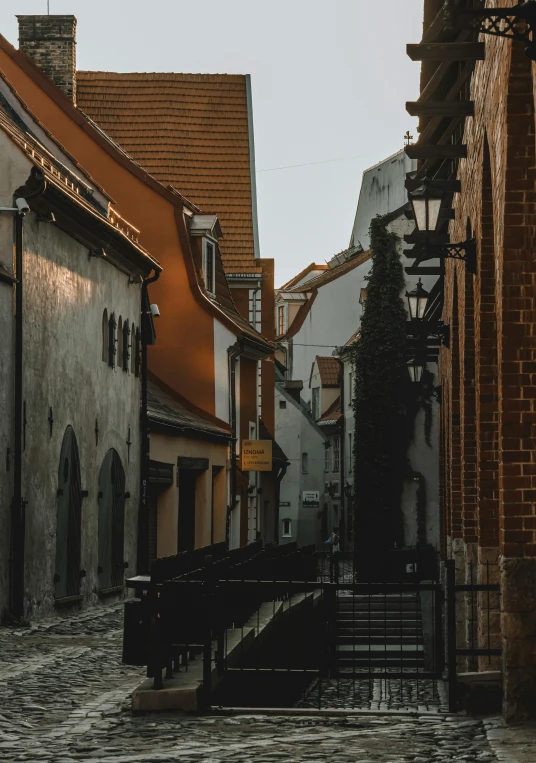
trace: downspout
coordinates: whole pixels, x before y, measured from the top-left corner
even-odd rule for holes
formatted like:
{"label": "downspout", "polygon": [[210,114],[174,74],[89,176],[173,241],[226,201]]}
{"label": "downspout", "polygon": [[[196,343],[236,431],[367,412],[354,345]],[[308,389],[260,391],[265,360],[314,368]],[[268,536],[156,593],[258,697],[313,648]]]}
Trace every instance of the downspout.
{"label": "downspout", "polygon": [[232,434],[231,449],[230,501],[227,508],[226,523],[226,540],[228,549],[230,544],[230,529],[231,513],[236,505],[237,463],[236,444],[238,440],[237,431],[236,400],[236,362],[243,349],[241,344],[238,342],[229,349],[229,370],[230,392],[230,414]]}
{"label": "downspout", "polygon": [[147,337],[145,329],[146,321],[144,315],[145,306],[148,301],[148,285],[157,281],[161,274],[160,270],[155,270],[155,274],[143,280],[141,292],[141,407],[140,415],[141,433],[140,493],[140,500],[138,516],[138,535],[137,568],[138,573],[145,574],[149,572],[149,487],[150,441],[148,414],[147,376]]}
{"label": "downspout", "polygon": [[[23,305],[23,218],[25,213],[20,208],[15,217],[15,268],[16,272],[15,291],[15,347],[14,412],[14,480],[12,510],[11,588],[10,605],[11,613],[20,620],[24,615],[25,571],[25,512],[27,501],[23,498],[22,489],[23,418]],[[37,189],[24,194],[25,200],[42,195],[46,188],[46,180],[32,173],[41,183]],[[15,193],[15,208],[18,199],[22,198],[20,192]],[[24,192],[24,186],[19,191]]]}
{"label": "downspout", "polygon": [[280,467],[275,475],[275,500],[274,523],[274,542],[279,544],[279,533],[280,511],[280,495],[281,483],[287,471],[289,463],[287,462]]}
{"label": "downspout", "polygon": [[340,396],[342,417],[341,415],[342,431],[340,437],[340,475],[339,480],[342,510],[341,513],[342,526],[340,529],[340,537],[342,541],[343,550],[346,550],[347,540],[346,534],[348,525],[347,518],[348,513],[347,508],[347,498],[344,487],[345,465],[345,435],[346,431],[345,422],[345,394],[344,365],[340,357],[336,357],[340,368]]}

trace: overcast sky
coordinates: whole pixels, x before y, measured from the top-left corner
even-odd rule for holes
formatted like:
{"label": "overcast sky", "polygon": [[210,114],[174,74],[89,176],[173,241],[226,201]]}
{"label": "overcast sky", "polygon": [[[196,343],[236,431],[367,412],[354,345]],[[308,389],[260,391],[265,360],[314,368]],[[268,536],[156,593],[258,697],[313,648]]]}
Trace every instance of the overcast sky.
{"label": "overcast sky", "polygon": [[[206,0],[194,4],[189,0],[50,0],[50,13],[77,15],[78,68],[117,71],[151,71],[251,73],[252,80],[261,256],[276,260],[276,286],[281,284],[312,261],[323,262],[349,244],[363,170],[402,148],[405,130],[415,131],[416,121],[405,112],[405,101],[418,98],[419,65],[410,61],[405,52],[406,43],[421,40],[423,0]],[[17,0],[3,8],[1,33],[17,46],[17,23],[14,13],[27,14],[47,13],[47,0]],[[309,165],[287,169],[273,169],[302,164]]]}

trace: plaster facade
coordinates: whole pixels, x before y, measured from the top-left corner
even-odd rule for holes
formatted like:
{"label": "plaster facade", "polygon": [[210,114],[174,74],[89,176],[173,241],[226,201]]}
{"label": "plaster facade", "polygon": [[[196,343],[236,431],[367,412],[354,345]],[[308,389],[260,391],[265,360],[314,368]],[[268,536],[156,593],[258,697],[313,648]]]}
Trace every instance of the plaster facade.
{"label": "plaster facade", "polygon": [[[107,452],[113,448],[119,456],[126,476],[124,530],[124,559],[133,571],[136,566],[136,552],[140,462],[140,378],[103,361],[103,310],[139,326],[141,286],[129,284],[129,276],[104,260],[88,256],[88,249],[55,225],[38,222],[34,212],[24,218],[23,278],[24,284],[23,327],[23,388],[24,423],[22,473],[23,496],[26,503],[25,613],[34,617],[50,614],[55,603],[57,495],[62,443],[67,427],[73,427],[79,452],[82,489],[89,492],[82,502],[81,530],[81,599],[84,604],[97,601],[99,585],[99,548],[98,544],[99,472]],[[8,340],[2,342],[0,372],[6,384],[0,385],[3,415],[0,431],[4,464],[9,463],[7,448],[12,446],[14,349],[13,345],[14,323],[13,300],[7,285],[1,284],[0,334]],[[9,569],[10,505],[12,494],[12,470],[0,470],[0,610],[6,611],[9,601]],[[0,152],[3,161],[0,176],[0,201],[10,204],[15,190],[26,182],[33,164],[1,131]],[[0,216],[0,253],[8,268],[13,269],[13,217],[5,215]],[[96,421],[99,431],[96,441]]]}

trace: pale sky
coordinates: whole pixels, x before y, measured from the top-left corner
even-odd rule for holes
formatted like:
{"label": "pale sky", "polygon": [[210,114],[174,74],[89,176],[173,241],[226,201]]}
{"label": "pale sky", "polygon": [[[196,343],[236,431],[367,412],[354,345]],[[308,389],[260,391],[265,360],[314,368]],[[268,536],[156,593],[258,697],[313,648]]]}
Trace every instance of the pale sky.
{"label": "pale sky", "polygon": [[[311,262],[323,262],[349,244],[363,170],[400,149],[407,129],[416,137],[416,120],[406,115],[405,101],[418,99],[419,65],[408,60],[405,44],[421,40],[423,0],[252,0],[207,0],[195,3],[188,0],[50,0],[50,13],[77,15],[78,68],[115,71],[172,71],[188,73],[250,73],[252,80],[261,256],[276,259],[276,286],[281,284]],[[48,0],[16,0],[3,7],[0,31],[13,45],[18,45],[16,14],[46,13]],[[289,169],[267,170],[301,164],[310,165]]]}

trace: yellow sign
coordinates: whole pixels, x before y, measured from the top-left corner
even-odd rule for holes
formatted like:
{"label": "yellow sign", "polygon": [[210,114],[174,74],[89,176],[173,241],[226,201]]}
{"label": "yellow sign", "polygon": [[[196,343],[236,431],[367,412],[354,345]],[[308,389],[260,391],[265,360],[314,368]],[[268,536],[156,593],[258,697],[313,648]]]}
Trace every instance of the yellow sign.
{"label": "yellow sign", "polygon": [[244,440],[242,443],[242,471],[272,471],[272,440]]}

